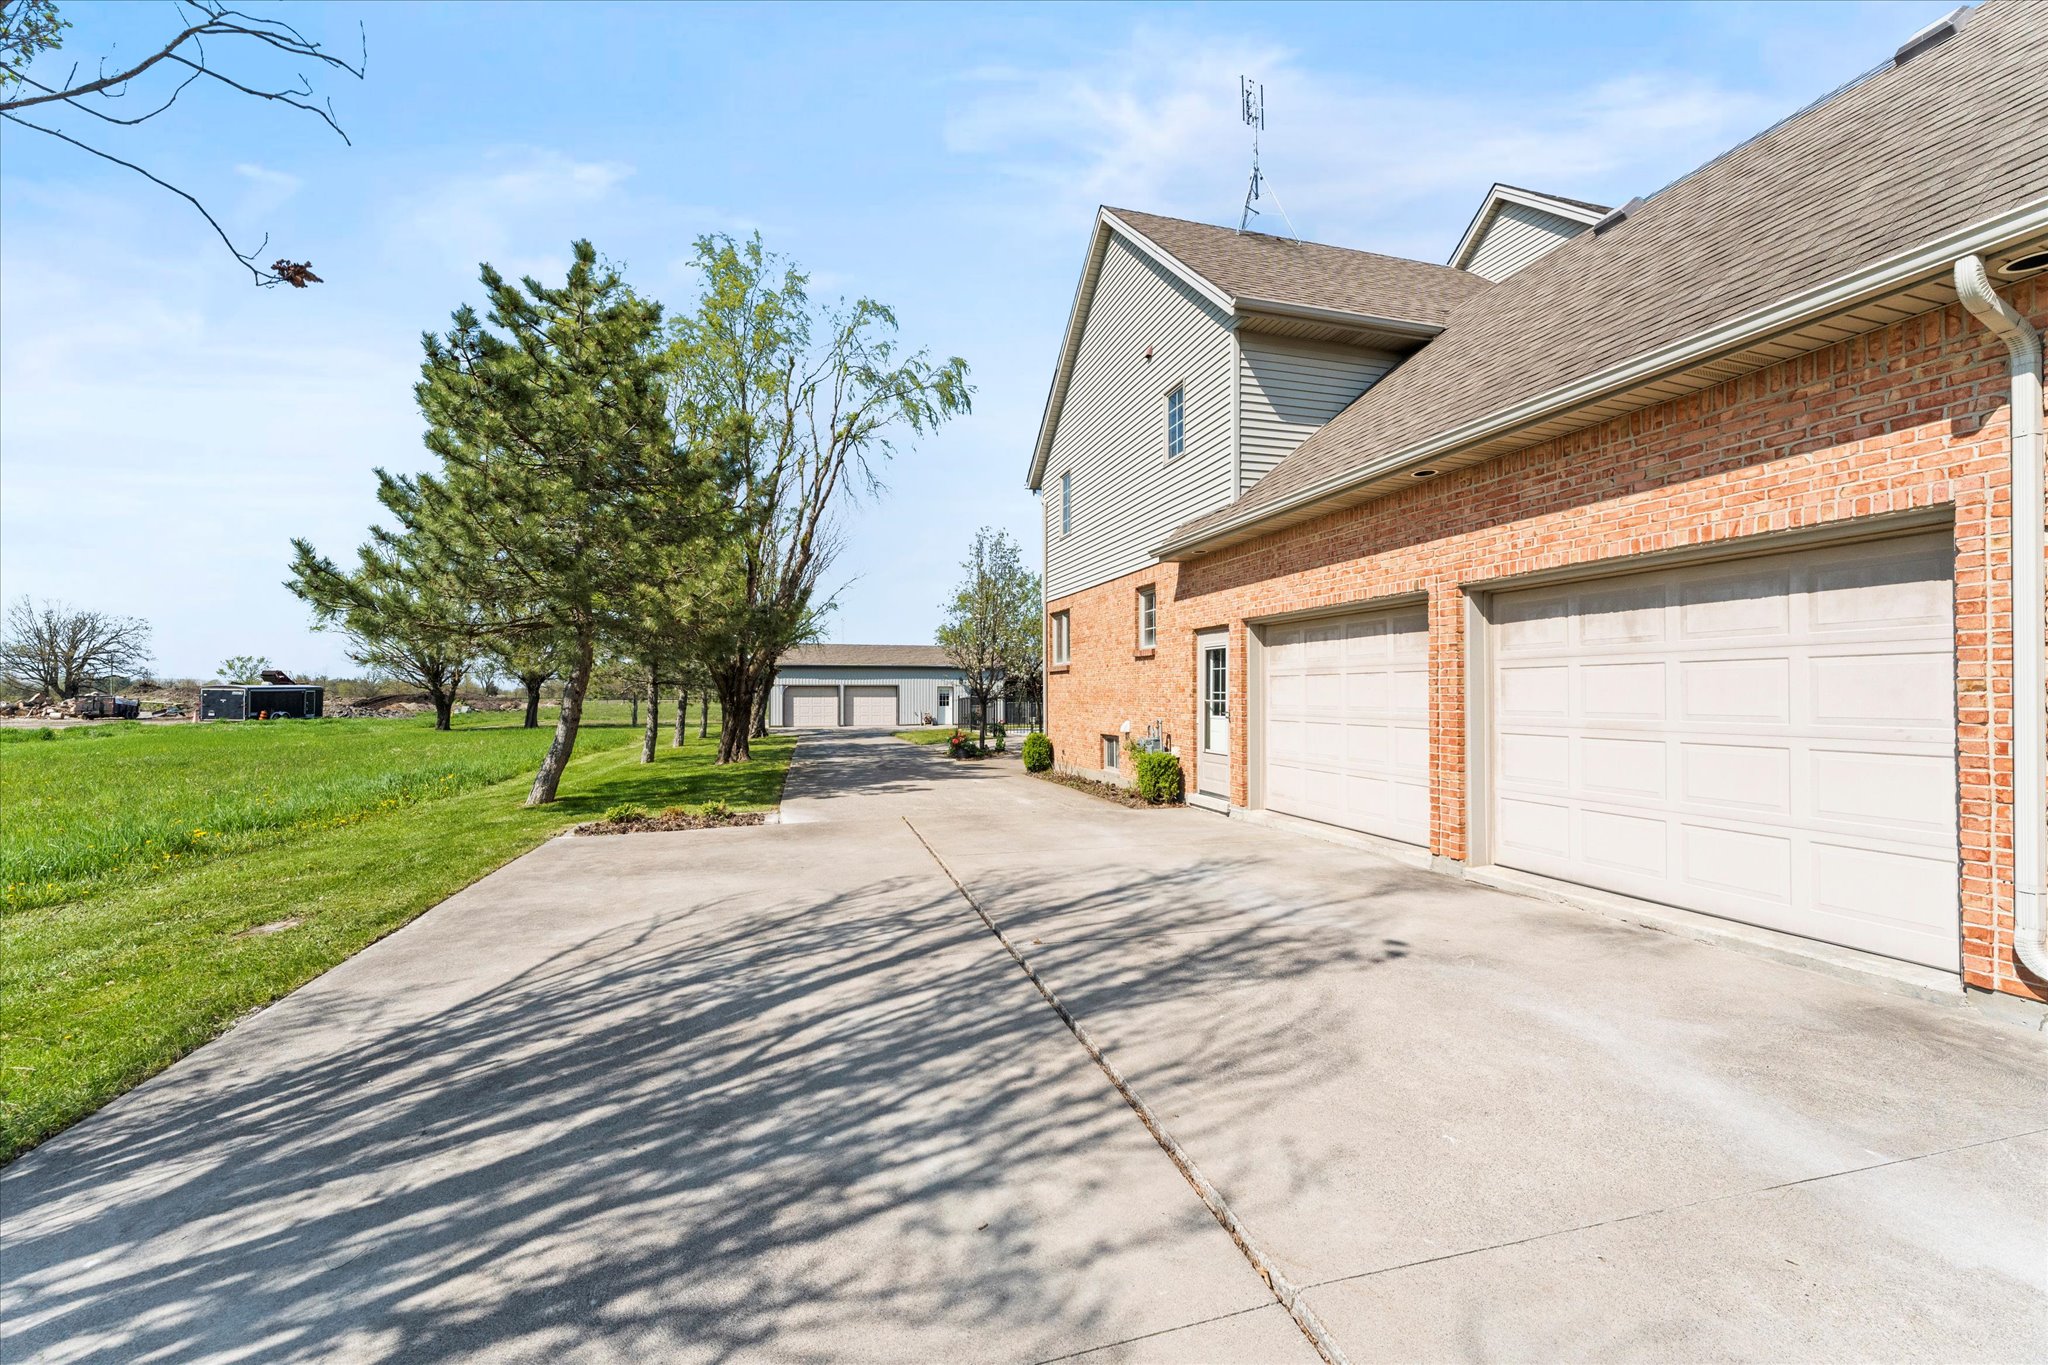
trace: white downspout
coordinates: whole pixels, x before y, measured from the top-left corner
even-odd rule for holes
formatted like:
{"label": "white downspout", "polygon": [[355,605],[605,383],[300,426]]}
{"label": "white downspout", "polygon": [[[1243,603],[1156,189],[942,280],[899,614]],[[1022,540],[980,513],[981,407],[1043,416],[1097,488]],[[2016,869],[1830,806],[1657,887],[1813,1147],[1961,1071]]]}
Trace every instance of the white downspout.
{"label": "white downspout", "polygon": [[2048,593],[2044,593],[2044,522],[2048,522],[2048,503],[2044,503],[2042,338],[2038,330],[1993,291],[1982,258],[1970,254],[1955,261],[1955,282],[1963,305],[2006,344],[2010,362],[2010,482],[2012,587],[2012,729],[2014,797],[2014,949],[2019,962],[2040,981],[2048,981],[2048,944],[2044,944],[2044,847],[2048,847],[2048,691],[2048,662],[2044,662],[2044,616],[2048,616]]}

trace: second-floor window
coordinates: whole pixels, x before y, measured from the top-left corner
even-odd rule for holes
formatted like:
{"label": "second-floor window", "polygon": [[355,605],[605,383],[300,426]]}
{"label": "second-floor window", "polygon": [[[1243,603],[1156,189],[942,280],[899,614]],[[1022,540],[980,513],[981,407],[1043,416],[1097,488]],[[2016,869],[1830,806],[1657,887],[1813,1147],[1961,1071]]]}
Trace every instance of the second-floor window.
{"label": "second-floor window", "polygon": [[1184,402],[1184,388],[1177,385],[1166,396],[1166,455],[1168,460],[1176,459],[1183,453],[1185,441]]}
{"label": "second-floor window", "polygon": [[1071,472],[1061,474],[1059,495],[1060,505],[1060,526],[1062,535],[1070,534],[1072,527],[1072,507]]}
{"label": "second-floor window", "polygon": [[1070,644],[1069,637],[1069,614],[1063,611],[1051,615],[1050,622],[1050,632],[1049,651],[1051,662],[1056,665],[1066,665],[1069,661]]}
{"label": "second-floor window", "polygon": [[1137,589],[1137,624],[1138,648],[1148,650],[1156,646],[1156,590],[1152,585]]}

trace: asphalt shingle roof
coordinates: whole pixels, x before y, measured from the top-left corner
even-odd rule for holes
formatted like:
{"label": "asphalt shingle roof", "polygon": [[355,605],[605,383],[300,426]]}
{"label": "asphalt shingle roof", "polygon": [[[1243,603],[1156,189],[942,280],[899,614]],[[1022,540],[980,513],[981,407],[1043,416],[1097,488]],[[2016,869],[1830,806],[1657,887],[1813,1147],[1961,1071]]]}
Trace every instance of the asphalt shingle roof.
{"label": "asphalt shingle roof", "polygon": [[1105,209],[1235,300],[1264,300],[1441,326],[1455,305],[1491,287],[1486,279],[1448,266],[1257,233],[1112,207]]}
{"label": "asphalt shingle roof", "polygon": [[778,667],[955,667],[940,646],[932,644],[847,644],[824,643],[798,646],[785,653],[778,662]]}
{"label": "asphalt shingle roof", "polygon": [[1475,292],[1450,313],[1444,331],[1309,438],[1236,502],[1176,529],[1169,541],[1182,544],[1453,429],[1562,387],[2000,213],[2048,198],[2048,4],[2041,0],[1989,0],[1955,36],[1806,110],[1658,192],[1606,234],[1583,233],[1489,289]]}

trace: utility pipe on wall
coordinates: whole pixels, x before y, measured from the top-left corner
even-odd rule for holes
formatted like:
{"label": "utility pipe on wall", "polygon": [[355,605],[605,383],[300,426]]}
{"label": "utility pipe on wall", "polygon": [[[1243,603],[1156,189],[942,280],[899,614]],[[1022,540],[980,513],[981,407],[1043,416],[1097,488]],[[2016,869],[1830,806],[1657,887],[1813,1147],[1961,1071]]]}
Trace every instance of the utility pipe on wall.
{"label": "utility pipe on wall", "polygon": [[2014,948],[2020,963],[2040,981],[2048,981],[2048,943],[2044,943],[2044,895],[2048,895],[2048,878],[2044,878],[2044,850],[2048,850],[2048,684],[2048,658],[2044,658],[2044,616],[2048,616],[2048,591],[2044,591],[2043,553],[2048,511],[2044,488],[2042,341],[2039,331],[1994,292],[1981,257],[1968,254],[1955,262],[1955,283],[1963,305],[2005,343],[2009,353],[2010,407],[2012,610],[2012,727],[2014,795]]}

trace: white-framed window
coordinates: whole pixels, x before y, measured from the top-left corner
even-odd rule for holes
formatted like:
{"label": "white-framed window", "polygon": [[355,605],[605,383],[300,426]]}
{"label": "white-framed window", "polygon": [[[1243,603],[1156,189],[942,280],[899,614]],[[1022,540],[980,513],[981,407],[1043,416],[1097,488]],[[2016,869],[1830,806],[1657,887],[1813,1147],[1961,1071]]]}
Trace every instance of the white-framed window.
{"label": "white-framed window", "polygon": [[1103,770],[1111,772],[1120,771],[1120,737],[1115,734],[1105,734],[1101,736]]}
{"label": "white-framed window", "polygon": [[1069,612],[1063,611],[1051,614],[1049,634],[1049,654],[1051,662],[1056,665],[1065,665],[1069,663],[1070,645],[1070,627]]}
{"label": "white-framed window", "polygon": [[1072,529],[1072,493],[1070,472],[1063,472],[1060,478],[1060,525],[1062,535],[1070,534]]}
{"label": "white-framed window", "polygon": [[1176,385],[1166,396],[1165,426],[1166,430],[1166,458],[1170,461],[1177,458],[1184,452],[1185,444],[1184,386]]}
{"label": "white-framed window", "polygon": [[1156,646],[1157,611],[1156,604],[1156,588],[1150,584],[1137,589],[1137,624],[1138,648],[1148,650]]}

